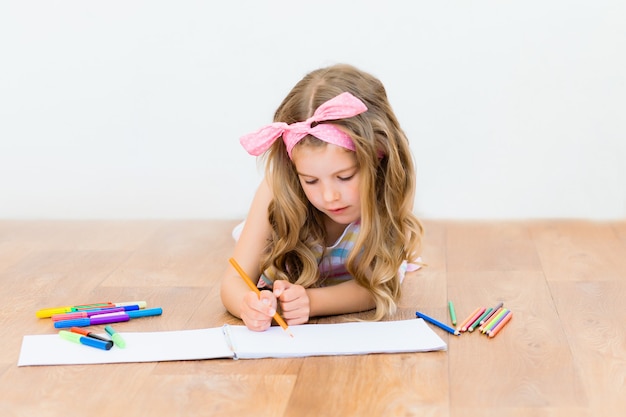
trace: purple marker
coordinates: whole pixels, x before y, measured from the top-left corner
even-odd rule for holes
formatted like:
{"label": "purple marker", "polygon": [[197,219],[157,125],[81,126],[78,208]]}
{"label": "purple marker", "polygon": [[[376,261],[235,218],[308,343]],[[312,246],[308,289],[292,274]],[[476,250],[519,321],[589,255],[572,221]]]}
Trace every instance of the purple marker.
{"label": "purple marker", "polygon": [[111,323],[125,322],[130,320],[130,316],[125,313],[111,313],[113,314],[108,314],[93,316],[89,318],[90,322],[90,325],[106,324]]}
{"label": "purple marker", "polygon": [[117,313],[92,316],[93,317],[68,320],[63,320],[55,322],[54,325],[55,328],[82,327],[90,326],[91,325],[104,324],[122,322],[128,321],[131,317],[126,314],[122,312],[121,313]]}

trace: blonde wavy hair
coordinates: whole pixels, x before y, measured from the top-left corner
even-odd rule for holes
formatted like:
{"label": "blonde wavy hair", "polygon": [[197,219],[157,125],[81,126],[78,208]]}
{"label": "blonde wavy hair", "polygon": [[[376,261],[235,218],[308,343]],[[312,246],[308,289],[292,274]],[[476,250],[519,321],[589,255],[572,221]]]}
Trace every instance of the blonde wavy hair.
{"label": "blonde wavy hair", "polygon": [[[353,139],[360,178],[361,213],[359,234],[353,250],[347,260],[347,270],[358,284],[370,291],[375,301],[376,307],[373,319],[378,320],[396,311],[396,304],[402,294],[398,272],[404,260],[416,260],[421,250],[422,225],[412,211],[415,191],[415,169],[408,141],[388,101],[384,86],[378,79],[352,66],[343,64],[316,70],[305,76],[288,94],[275,113],[274,121],[290,124],[308,119],[320,105],[343,92],[349,92],[363,101],[368,108],[366,112],[354,117],[330,122],[343,127]],[[261,261],[261,269],[270,280],[285,279],[308,288],[318,286],[322,279],[313,247],[325,248],[326,232],[322,215],[308,200],[300,184],[294,165],[288,155],[283,140],[277,140],[265,155],[266,175],[275,196],[267,211],[273,232]],[[308,135],[295,146],[326,146],[326,142]]]}

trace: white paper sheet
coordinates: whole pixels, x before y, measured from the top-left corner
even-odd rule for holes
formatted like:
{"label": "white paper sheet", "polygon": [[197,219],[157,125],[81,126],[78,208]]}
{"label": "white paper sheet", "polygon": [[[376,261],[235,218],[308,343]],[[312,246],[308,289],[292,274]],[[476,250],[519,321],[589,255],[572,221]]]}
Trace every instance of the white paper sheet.
{"label": "white paper sheet", "polygon": [[[421,318],[401,321],[377,322],[359,322],[332,324],[308,324],[290,327],[293,339],[281,327],[273,327],[264,332],[253,332],[242,326],[226,326],[230,339],[225,336],[223,327],[205,329],[157,332],[120,333],[126,342],[126,349],[115,347],[106,351],[70,342],[61,338],[57,334],[24,336],[17,366],[40,365],[85,364],[213,359],[218,358],[254,358],[365,354],[376,353],[416,352],[447,349],[447,345]],[[231,349],[231,344],[237,355]]]}
{"label": "white paper sheet", "polygon": [[[88,364],[132,362],[146,362],[176,360],[195,360],[211,358],[233,358],[233,353],[228,346],[220,328],[205,329],[156,332],[146,332],[120,333],[126,343],[126,347],[122,349],[115,346],[107,351],[67,341],[61,338],[58,334],[42,335],[30,335],[24,336],[17,366],[38,365]],[[100,334],[105,337],[109,335]]]}
{"label": "white paper sheet", "polygon": [[417,352],[439,350],[445,350],[448,345],[421,319],[380,322],[356,322],[332,324],[291,326],[289,328],[294,337],[289,337],[281,327],[273,327],[262,333],[252,332],[243,326],[230,326],[231,339],[238,358],[290,357],[384,353]]}

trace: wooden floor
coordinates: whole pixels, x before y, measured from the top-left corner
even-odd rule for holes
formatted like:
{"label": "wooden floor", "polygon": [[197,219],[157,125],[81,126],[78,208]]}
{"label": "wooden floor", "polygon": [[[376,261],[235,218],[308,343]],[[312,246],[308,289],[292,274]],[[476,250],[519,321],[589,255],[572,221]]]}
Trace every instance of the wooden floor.
{"label": "wooden floor", "polygon": [[[146,318],[116,325],[119,331],[155,331],[212,327],[239,322],[225,313],[219,298],[219,277],[234,246],[230,233],[235,221],[0,221],[0,409],[5,416],[127,415],[132,416],[474,416],[623,416],[626,411],[626,222],[599,223],[580,221],[481,222],[427,221],[423,257],[428,267],[405,280],[400,310],[393,320],[414,317],[415,309],[447,321],[446,301],[453,300],[460,318],[480,306],[491,306],[502,300],[515,314],[508,326],[493,340],[474,332],[456,338],[435,329],[449,344],[447,352],[254,360],[218,360],[78,366],[16,367],[22,335],[54,333],[51,322],[35,318],[35,311],[44,307],[109,300],[113,301],[142,300],[165,309],[162,317]],[[319,319],[319,323],[337,321],[343,317]]]}

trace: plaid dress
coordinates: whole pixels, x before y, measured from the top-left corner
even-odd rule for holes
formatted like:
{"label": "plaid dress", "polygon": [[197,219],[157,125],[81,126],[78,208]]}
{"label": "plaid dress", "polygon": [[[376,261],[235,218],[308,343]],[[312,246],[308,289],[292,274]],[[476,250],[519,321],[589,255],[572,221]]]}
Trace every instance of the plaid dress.
{"label": "plaid dress", "polygon": [[[318,262],[320,274],[319,287],[335,285],[349,280],[354,278],[347,271],[346,263],[349,255],[354,248],[360,229],[360,222],[357,221],[349,224],[341,235],[334,244],[324,249],[320,246],[315,247],[314,250]],[[418,269],[420,264],[404,261],[399,269],[398,275],[402,283],[406,272]],[[262,274],[257,287],[267,289],[271,288],[272,284],[271,280]]]}

